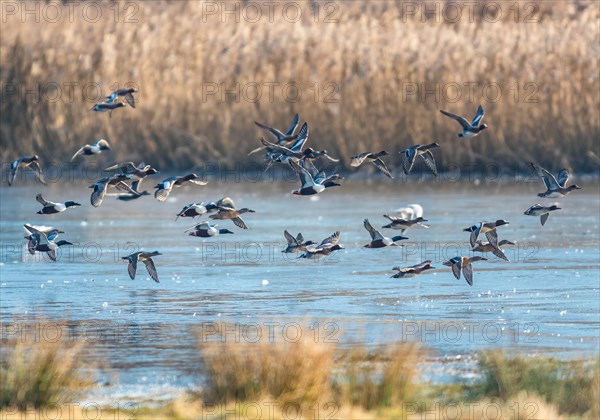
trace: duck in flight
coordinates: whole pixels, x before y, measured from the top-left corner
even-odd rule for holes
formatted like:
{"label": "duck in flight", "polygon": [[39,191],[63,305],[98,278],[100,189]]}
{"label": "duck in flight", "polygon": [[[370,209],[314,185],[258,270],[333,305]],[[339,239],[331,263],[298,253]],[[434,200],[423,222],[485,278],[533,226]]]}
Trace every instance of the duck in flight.
{"label": "duck in flight", "polygon": [[82,147],[75,153],[71,159],[72,162],[76,157],[82,155],[90,155],[99,154],[105,150],[111,150],[108,141],[104,139],[100,139],[95,143],[91,145],[87,144]]}
{"label": "duck in flight", "polygon": [[32,170],[36,174],[36,179],[43,184],[46,184],[46,181],[43,175],[41,168],[39,164],[39,158],[38,154],[33,156],[24,156],[19,158],[11,163],[10,169],[10,173],[8,179],[8,185],[11,186],[15,180],[18,170],[28,168]]}
{"label": "duck in flight", "polygon": [[[284,133],[279,130],[261,123],[255,121],[255,124],[268,132],[275,137],[277,144],[283,146],[290,146],[291,143],[296,142],[302,133],[294,134],[299,122],[299,115],[296,113],[291,124],[285,133]],[[265,147],[259,147],[248,153],[248,157],[249,156],[257,152],[265,149]],[[307,130],[307,125],[305,122],[301,130],[306,127]]]}
{"label": "duck in flight", "polygon": [[249,213],[255,213],[255,211],[247,208],[236,209],[234,202],[229,198],[224,198],[217,203],[218,212],[215,214],[210,215],[209,218],[213,220],[231,220],[238,227],[242,229],[248,229],[247,225],[241,217],[242,214]]}
{"label": "duck in flight", "polygon": [[142,195],[123,181],[127,178],[122,175],[115,175],[102,178],[88,187],[94,189],[90,197],[90,202],[93,207],[98,207],[102,204],[103,200],[107,193],[109,186],[113,186],[119,190],[127,193],[131,195],[137,195],[138,197]]}
{"label": "duck in flight", "polygon": [[40,243],[41,235],[45,235],[48,240],[53,241],[55,240],[59,233],[64,233],[64,231],[53,227],[47,226],[36,226],[29,224],[25,224],[24,227],[28,234],[24,238],[28,240],[27,246],[29,253],[33,255],[35,253],[37,244]]}
{"label": "duck in flight", "polygon": [[214,237],[223,234],[233,234],[235,233],[227,229],[217,229],[217,225],[210,225],[209,222],[202,222],[189,229],[185,231],[188,232],[190,231],[189,236],[201,237],[206,238]]}
{"label": "duck in flight", "polygon": [[145,191],[139,191],[139,187],[142,181],[143,180],[134,181],[131,185],[131,189],[133,190],[133,193],[128,192],[122,193],[112,194],[110,195],[116,196],[117,199],[123,201],[131,201],[139,198],[142,196],[150,195],[149,191],[143,190]]}
{"label": "duck in flight", "polygon": [[365,228],[369,233],[371,237],[372,241],[363,247],[370,248],[381,248],[391,246],[403,246],[396,243],[397,241],[409,239],[409,238],[402,236],[397,236],[390,238],[384,237],[380,232],[373,228],[368,219],[364,219],[363,223]]}
{"label": "duck in flight", "polygon": [[342,186],[337,181],[344,179],[338,174],[333,174],[327,177],[324,172],[318,172],[312,163],[308,160],[302,160],[301,162],[302,166],[293,161],[289,161],[290,166],[299,177],[301,182],[301,186],[298,190],[293,190],[291,194],[304,196],[317,194],[323,192],[327,188],[338,186]]}
{"label": "duck in flight", "polygon": [[432,266],[432,262],[430,259],[419,264],[407,267],[401,268],[398,266],[391,269],[399,272],[390,277],[395,278],[413,277],[417,275],[421,274],[425,271],[431,269],[436,269]]}
{"label": "duck in flight", "polygon": [[390,153],[384,150],[376,153],[368,152],[362,153],[351,157],[351,161],[350,165],[353,167],[359,167],[366,159],[370,162],[388,177],[392,179],[394,178],[381,158],[381,157],[390,155],[388,154]]}
{"label": "duck in flight", "polygon": [[201,180],[199,176],[194,173],[185,176],[171,177],[164,180],[155,186],[156,190],[154,195],[157,200],[163,202],[168,198],[171,192],[174,187],[179,187],[189,182],[198,185],[205,185],[208,183]]}
{"label": "duck in flight", "polygon": [[465,279],[470,286],[474,285],[473,284],[473,273],[472,264],[473,262],[487,260],[487,258],[478,256],[470,257],[462,256],[457,256],[443,263],[446,266],[450,266],[454,275],[456,279],[460,279],[461,270]]}
{"label": "duck in flight", "polygon": [[180,217],[190,217],[194,218],[202,215],[208,212],[213,212],[218,210],[218,206],[214,203],[205,204],[204,202],[199,203],[192,203],[185,206],[183,208],[176,216],[175,222]]}
{"label": "duck in flight", "polygon": [[71,201],[67,201],[64,203],[58,203],[47,201],[43,198],[41,193],[36,195],[36,199],[39,203],[43,205],[43,208],[36,214],[53,214],[62,212],[72,207],[81,206],[81,204]]}
{"label": "duck in flight", "polygon": [[478,135],[480,132],[489,127],[485,124],[481,124],[481,120],[483,119],[484,115],[484,111],[483,107],[479,104],[475,117],[470,124],[465,118],[442,110],[439,111],[443,114],[453,119],[459,123],[463,129],[463,132],[458,133],[458,137],[472,137]]}
{"label": "duck in flight", "polygon": [[566,196],[572,191],[582,189],[577,185],[573,184],[567,187],[566,184],[568,182],[570,175],[566,169],[562,169],[558,174],[558,181],[550,172],[538,165],[532,162],[529,163],[543,181],[546,187],[546,191],[542,193],[538,193],[538,196],[544,198],[560,198]]}
{"label": "duck in flight", "polygon": [[549,216],[549,213],[552,211],[561,210],[558,206],[554,205],[547,207],[543,206],[539,203],[532,206],[524,212],[525,215],[534,216],[540,216],[540,221],[542,226],[544,226]]}
{"label": "duck in flight", "polygon": [[437,169],[434,157],[430,150],[441,146],[435,142],[430,144],[424,145],[419,144],[408,148],[401,152],[403,159],[403,169],[405,174],[407,175],[411,172],[417,157],[421,157],[433,174],[435,176],[437,176]]}
{"label": "duck in flight", "polygon": [[150,276],[155,282],[159,283],[157,271],[153,261],[152,257],[163,255],[157,251],[151,252],[145,252],[136,252],[121,258],[128,261],[128,273],[131,279],[135,279],[137,268],[138,262],[143,262]]}
{"label": "duck in flight", "polygon": [[471,247],[474,247],[480,233],[484,233],[489,242],[495,247],[499,246],[498,245],[498,239],[496,229],[498,227],[509,224],[506,220],[500,219],[494,222],[480,222],[470,227],[464,229],[462,231],[471,232],[470,241]]}
{"label": "duck in flight", "polygon": [[59,247],[67,245],[73,245],[72,243],[64,240],[55,241],[59,233],[65,233],[57,229],[52,228],[48,229],[43,227],[43,230],[39,230],[35,227],[26,223],[23,227],[31,234],[25,237],[28,241],[28,249],[31,254],[38,252],[45,252],[51,260],[55,262],[57,261],[56,252]]}
{"label": "duck in flight", "polygon": [[505,245],[515,245],[515,243],[507,240],[503,240],[499,241],[497,247],[488,242],[483,242],[478,239],[472,249],[473,252],[479,252],[483,253],[486,252],[490,252],[497,257],[502,259],[506,261],[510,261],[506,255],[501,247]]}
{"label": "duck in flight", "polygon": [[401,230],[401,235],[406,230],[417,225],[425,228],[429,228],[431,226],[421,223],[429,221],[420,216],[413,219],[407,219],[390,215],[384,214],[383,217],[388,219],[392,222],[388,224],[381,227],[384,228],[388,228],[397,230]]}
{"label": "duck in flight", "polygon": [[136,100],[133,94],[139,92],[133,88],[121,88],[116,90],[106,97],[105,104],[113,104],[118,102],[116,102],[119,97],[123,97],[126,101],[132,108],[136,108]]}
{"label": "duck in flight", "polygon": [[133,162],[126,162],[122,163],[119,163],[108,167],[103,170],[107,172],[118,171],[120,174],[127,175],[128,179],[133,181],[137,181],[141,180],[150,175],[158,174],[159,172],[154,168],[150,166],[152,165],[147,165],[143,162],[136,166]]}
{"label": "duck in flight", "polygon": [[295,113],[293,120],[291,124],[285,133],[284,133],[279,130],[261,123],[255,121],[255,124],[259,127],[265,130],[274,136],[277,140],[278,144],[284,142],[288,142],[296,140],[298,136],[294,134],[299,122],[299,115]]}
{"label": "duck in flight", "polygon": [[287,230],[284,230],[284,236],[287,242],[287,248],[280,252],[289,253],[297,253],[302,251],[306,252],[306,247],[310,245],[317,245],[312,241],[304,241],[303,235],[300,233],[295,237],[290,234]]}
{"label": "duck in flight", "polygon": [[313,259],[317,259],[328,256],[332,253],[339,250],[344,249],[343,245],[339,244],[340,236],[340,232],[336,231],[335,233],[328,237],[323,240],[320,244],[316,246],[312,245],[306,247],[303,254],[302,254],[297,258]]}
{"label": "duck in flight", "polygon": [[92,111],[99,112],[109,112],[109,117],[112,117],[112,111],[118,108],[126,106],[121,102],[110,103],[102,102],[97,102],[91,109]]}

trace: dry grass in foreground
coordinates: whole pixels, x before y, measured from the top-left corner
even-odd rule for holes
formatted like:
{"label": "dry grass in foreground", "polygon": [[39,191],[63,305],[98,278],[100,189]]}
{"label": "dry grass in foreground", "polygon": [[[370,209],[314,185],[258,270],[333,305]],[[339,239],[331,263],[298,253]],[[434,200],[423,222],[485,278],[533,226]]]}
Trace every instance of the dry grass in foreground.
{"label": "dry grass in foreground", "polygon": [[[397,152],[415,143],[441,142],[438,161],[441,172],[451,164],[496,162],[508,168],[522,167],[530,159],[550,168],[564,166],[580,173],[598,171],[599,103],[600,79],[598,68],[600,37],[598,2],[567,0],[548,2],[499,2],[503,18],[482,18],[484,2],[477,2],[472,22],[467,13],[455,23],[439,14],[429,18],[420,11],[412,16],[402,10],[408,2],[423,10],[444,6],[444,2],[359,1],[331,3],[337,8],[330,23],[324,21],[332,9],[324,5],[317,23],[311,11],[312,2],[294,2],[302,8],[302,19],[294,23],[282,18],[282,9],[291,2],[280,2],[273,21],[269,22],[266,5],[260,22],[206,14],[207,3],[222,7],[223,2],[100,2],[103,17],[93,24],[80,17],[82,5],[71,23],[66,9],[58,23],[8,15],[0,39],[0,80],[5,94],[0,104],[0,158],[4,163],[24,154],[39,153],[45,163],[65,163],[81,145],[103,137],[112,141],[115,160],[143,159],[165,171],[211,162],[229,168],[249,161],[246,154],[258,145],[257,138],[264,133],[253,125],[256,120],[284,128],[296,111],[310,126],[309,146],[326,149],[348,165],[350,156],[360,152],[389,149],[391,166],[401,164]],[[138,109],[118,109],[110,120],[108,115],[90,112],[91,100],[83,100],[82,87],[92,85],[86,97],[101,98],[93,84],[100,84],[105,95],[111,87],[133,81],[140,89]],[[438,113],[440,109],[471,116],[479,103],[484,104],[489,129],[476,140],[461,141],[455,136],[459,125]],[[299,100],[289,100],[297,93],[282,91],[288,82],[302,86]],[[43,99],[56,97],[56,83],[63,93],[58,101]],[[479,84],[470,98],[468,83]],[[69,84],[78,84],[70,97]],[[246,7],[246,2],[232,2],[240,8]],[[259,98],[252,86],[262,87]],[[124,22],[125,17],[134,17],[136,22]],[[278,86],[270,96],[268,86]],[[115,20],[115,8],[123,13]]]}
{"label": "dry grass in foreground", "polygon": [[[510,357],[501,351],[486,351],[479,354],[479,373],[482,378],[473,385],[460,384],[438,385],[425,382],[418,367],[426,361],[426,351],[417,343],[392,343],[369,349],[359,346],[339,348],[335,343],[315,342],[314,337],[305,335],[294,341],[270,341],[266,336],[252,342],[211,335],[209,339],[200,335],[198,343],[198,361],[189,361],[190,371],[195,372],[202,385],[187,396],[157,408],[132,406],[130,410],[114,410],[112,405],[102,409],[99,418],[180,419],[205,418],[215,419],[232,417],[264,419],[315,418],[361,419],[421,419],[426,415],[465,419],[599,419],[600,360],[564,362],[548,358]],[[82,374],[79,358],[82,348],[79,344],[74,346],[58,341],[4,346],[1,372],[0,413],[3,417],[18,416],[22,419],[35,418],[40,413],[47,417],[60,412],[62,405],[75,402],[94,386]],[[90,418],[90,413],[76,404],[69,418]]]}
{"label": "dry grass in foreground", "polygon": [[4,345],[2,349],[2,360],[0,366],[0,410],[9,407],[16,407],[21,410],[36,409],[59,406],[74,401],[92,387],[93,383],[80,372],[81,364],[79,360],[82,348],[81,344],[70,344],[58,340],[54,342],[18,343],[10,350]]}
{"label": "dry grass in foreground", "polygon": [[600,395],[599,391],[600,377],[600,359],[594,363],[578,361],[566,362],[550,358],[539,358],[527,359],[523,357],[508,357],[501,349],[482,353],[479,362],[483,380],[471,389],[471,398],[494,398],[505,401],[525,393],[543,398],[547,403],[555,405],[560,412],[581,415],[585,415],[589,418],[600,418]]}
{"label": "dry grass in foreground", "polygon": [[230,340],[219,341],[199,339],[199,349],[201,357],[200,375],[205,376],[205,384],[201,392],[202,400],[214,403],[221,403],[229,401],[252,401],[266,396],[283,403],[290,402],[298,403],[305,407],[331,399],[330,380],[334,362],[335,349],[332,345],[314,342],[311,337],[304,336],[297,342],[292,343],[283,341],[270,342],[268,338],[263,337],[255,343],[245,342],[237,342]]}

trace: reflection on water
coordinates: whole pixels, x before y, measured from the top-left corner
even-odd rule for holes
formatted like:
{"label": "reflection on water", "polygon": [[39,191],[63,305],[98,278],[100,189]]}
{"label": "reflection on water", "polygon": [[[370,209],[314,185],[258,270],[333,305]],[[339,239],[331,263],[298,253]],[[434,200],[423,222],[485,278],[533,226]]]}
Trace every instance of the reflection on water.
{"label": "reflection on water", "polygon": [[[150,394],[165,395],[193,380],[186,373],[195,359],[197,334],[210,332],[229,321],[241,329],[230,332],[233,339],[247,339],[248,325],[285,340],[293,322],[300,320],[302,333],[341,341],[341,346],[357,340],[372,344],[395,340],[420,340],[434,350],[431,377],[443,380],[448,375],[465,374],[475,350],[501,345],[526,352],[545,352],[561,357],[587,356],[599,350],[599,221],[600,201],[595,184],[564,199],[542,229],[538,218],[523,215],[523,210],[542,200],[535,196],[540,185],[511,186],[502,184],[487,187],[418,184],[408,189],[404,183],[355,182],[313,199],[289,195],[293,185],[282,181],[276,184],[213,184],[209,186],[177,190],[169,201],[161,204],[149,196],[126,204],[108,197],[97,210],[88,205],[53,216],[36,215],[38,186],[1,188],[1,282],[2,316],[4,337],[21,333],[11,323],[25,325],[37,318],[73,321],[72,336],[92,343],[112,391],[133,395],[139,387],[156,390]],[[504,248],[511,264],[488,255],[489,261],[474,264],[474,287],[455,279],[442,262],[456,255],[469,253],[468,236],[462,229],[478,221],[504,218],[511,223],[498,229],[499,238],[518,242],[517,246]],[[214,200],[228,194],[239,204],[257,211],[243,216],[250,229],[241,231],[229,221],[219,221],[219,226],[236,232],[213,239],[190,238],[183,231],[194,223],[189,219],[174,220],[177,212],[188,202]],[[422,204],[431,229],[413,228],[406,232],[405,247],[374,250],[361,247],[370,240],[361,223],[366,216],[378,230],[386,221],[381,215],[412,202]],[[22,227],[24,223],[53,225],[67,232],[62,237],[76,244],[73,248],[63,248],[58,263],[26,253]],[[345,249],[320,262],[296,259],[297,255],[282,254],[284,228],[317,242],[339,229]],[[159,250],[163,255],[154,257],[161,283],[154,283],[140,263],[136,280],[129,280],[126,262],[119,258],[138,249]],[[53,184],[44,195],[51,200],[75,199],[86,204],[89,191],[83,183],[61,187]],[[392,279],[392,266],[416,264],[430,258],[437,269],[414,278]]]}

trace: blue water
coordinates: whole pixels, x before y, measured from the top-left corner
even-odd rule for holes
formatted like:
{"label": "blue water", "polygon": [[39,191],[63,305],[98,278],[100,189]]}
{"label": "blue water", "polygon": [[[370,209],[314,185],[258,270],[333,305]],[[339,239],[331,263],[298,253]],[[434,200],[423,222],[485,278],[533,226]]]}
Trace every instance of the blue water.
{"label": "blue water", "polygon": [[[2,246],[0,280],[3,339],[48,339],[58,334],[89,344],[102,386],[99,394],[156,399],[175,394],[195,381],[189,370],[197,361],[197,333],[209,334],[229,323],[233,324],[226,336],[228,340],[252,340],[259,334],[293,340],[298,334],[311,335],[317,340],[336,340],[341,347],[356,341],[374,345],[391,341],[419,340],[431,349],[430,378],[442,381],[455,377],[467,377],[477,350],[501,346],[528,354],[545,354],[563,358],[588,357],[598,353],[600,328],[600,197],[595,183],[558,201],[562,210],[553,213],[543,228],[538,218],[522,215],[533,204],[555,202],[536,197],[540,184],[457,184],[352,180],[342,187],[326,191],[315,199],[290,195],[295,183],[286,182],[246,184],[211,182],[206,186],[177,189],[164,204],[149,196],[126,204],[108,196],[100,208],[91,208],[86,183],[44,187],[33,185],[0,188],[1,210],[0,230]],[[511,223],[498,229],[499,237],[518,243],[504,250],[512,262],[500,261],[492,255],[474,265],[474,286],[455,279],[442,262],[457,255],[469,255],[468,234],[461,230],[480,220],[506,219]],[[187,236],[183,231],[195,223],[190,219],[175,220],[175,215],[187,202],[215,200],[230,195],[238,206],[257,210],[243,216],[250,229],[241,231],[229,221],[218,221],[219,226],[235,232],[209,240]],[[387,222],[381,215],[412,203],[421,204],[431,227],[408,229],[404,248],[368,249],[361,247],[370,241],[362,220],[367,217],[377,229]],[[280,252],[284,247],[283,229],[318,242],[338,229],[345,249],[320,262],[300,260]],[[77,245],[62,249],[57,263],[26,253],[23,223],[51,225],[66,231],[61,237]],[[161,283],[152,282],[141,263],[135,280],[129,280],[126,263],[119,258],[138,249],[162,252],[155,260]],[[37,215],[36,193],[42,191],[49,201],[76,200],[85,205],[54,216]],[[413,264],[430,258],[437,270],[412,278],[392,279],[392,267]],[[72,321],[71,329],[64,326],[57,321]],[[399,232],[382,230],[389,237]]]}

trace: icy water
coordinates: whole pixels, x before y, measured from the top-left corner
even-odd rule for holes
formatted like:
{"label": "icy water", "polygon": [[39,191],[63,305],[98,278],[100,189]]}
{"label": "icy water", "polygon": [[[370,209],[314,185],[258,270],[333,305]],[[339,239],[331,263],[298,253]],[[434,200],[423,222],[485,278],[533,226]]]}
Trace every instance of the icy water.
{"label": "icy water", "polygon": [[[0,291],[4,340],[36,336],[43,340],[61,334],[90,343],[101,377],[106,384],[99,393],[113,397],[156,399],[175,394],[194,381],[188,370],[196,363],[197,332],[211,333],[231,322],[226,340],[254,340],[260,335],[293,341],[299,334],[309,334],[319,341],[336,340],[343,346],[356,341],[374,345],[391,341],[419,340],[432,350],[428,373],[434,381],[468,377],[475,350],[501,346],[528,354],[541,353],[563,358],[594,356],[599,350],[600,279],[599,230],[600,198],[596,181],[558,201],[562,210],[553,213],[543,228],[538,218],[522,215],[533,203],[554,203],[535,196],[542,190],[540,182],[518,185],[503,183],[489,185],[353,181],[314,198],[290,196],[295,184],[289,182],[232,184],[215,181],[206,186],[177,189],[164,204],[150,196],[126,203],[107,197],[100,208],[91,208],[87,183],[45,187],[34,185],[0,188],[2,245]],[[469,255],[468,234],[461,230],[480,220],[507,219],[511,224],[499,228],[499,238],[518,242],[504,250],[512,262],[500,261],[492,255],[474,265],[474,286],[455,279],[442,262],[457,255]],[[207,240],[188,236],[183,231],[194,224],[191,219],[175,219],[175,215],[187,202],[215,200],[230,195],[238,206],[257,210],[243,216],[250,229],[241,231],[230,221],[219,221],[219,226],[235,233]],[[405,248],[365,249],[369,236],[362,223],[367,217],[377,229],[387,222],[381,215],[415,202],[423,206],[431,229],[417,227],[406,231]],[[297,254],[282,254],[284,229],[317,242],[339,229],[345,249],[320,262],[296,259]],[[26,253],[23,223],[51,225],[66,231],[61,237],[77,245],[62,249],[57,263]],[[128,278],[126,262],[119,258],[139,248],[164,254],[154,258],[161,283],[152,282],[141,263],[135,281]],[[76,200],[84,205],[52,216],[37,215],[36,193],[42,191],[50,201]],[[437,270],[412,278],[392,279],[392,267],[413,264],[430,258]],[[69,329],[53,322],[60,321],[74,322]],[[383,229],[389,237],[399,232]]]}

